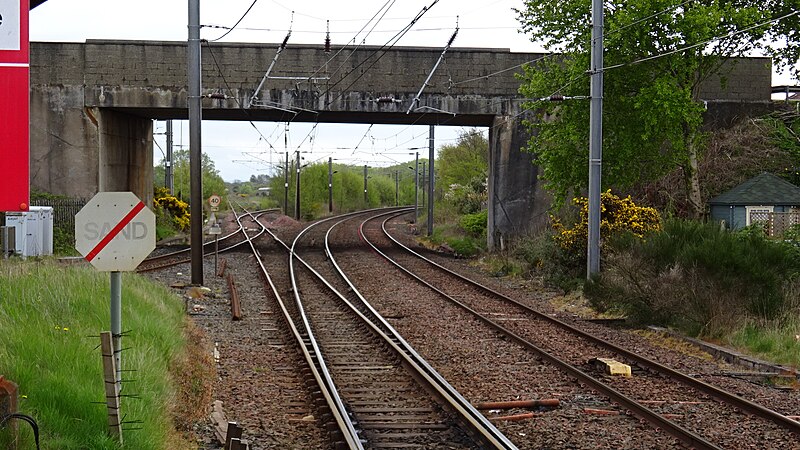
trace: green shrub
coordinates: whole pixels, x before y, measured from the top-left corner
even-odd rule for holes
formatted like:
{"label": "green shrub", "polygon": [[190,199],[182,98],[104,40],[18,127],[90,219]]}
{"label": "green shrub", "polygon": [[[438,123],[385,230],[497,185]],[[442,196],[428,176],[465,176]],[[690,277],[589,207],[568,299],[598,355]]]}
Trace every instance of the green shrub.
{"label": "green shrub", "polygon": [[460,221],[461,228],[474,237],[479,237],[486,236],[486,234],[488,223],[488,210],[484,210],[477,213],[464,215]]}
{"label": "green shrub", "polygon": [[448,244],[458,255],[470,257],[479,254],[485,247],[480,243],[482,242],[468,236],[461,238],[453,237],[446,240]]}
{"label": "green shrub", "polygon": [[586,287],[586,295],[600,308],[619,308],[637,321],[675,325],[699,334],[716,335],[748,320],[769,321],[780,317],[793,305],[792,294],[787,290],[800,276],[800,251],[790,245],[770,241],[752,229],[736,233],[722,230],[716,225],[688,221],[668,220],[661,231],[649,235],[643,240],[613,240],[614,250],[607,255],[605,269],[600,279]]}
{"label": "green shrub", "polygon": [[583,282],[585,274],[585,253],[570,249],[566,249],[557,243],[552,229],[535,236],[518,240],[513,251],[514,256],[526,262],[528,272],[540,275],[547,283],[560,288],[567,292],[579,287]]}

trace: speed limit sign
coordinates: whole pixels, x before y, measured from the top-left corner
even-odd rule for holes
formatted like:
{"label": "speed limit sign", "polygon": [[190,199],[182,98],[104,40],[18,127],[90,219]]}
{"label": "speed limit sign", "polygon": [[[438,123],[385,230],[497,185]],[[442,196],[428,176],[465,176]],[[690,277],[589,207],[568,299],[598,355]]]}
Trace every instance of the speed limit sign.
{"label": "speed limit sign", "polygon": [[211,206],[211,210],[214,211],[218,211],[221,200],[220,196],[216,195],[212,195],[208,200],[209,205]]}

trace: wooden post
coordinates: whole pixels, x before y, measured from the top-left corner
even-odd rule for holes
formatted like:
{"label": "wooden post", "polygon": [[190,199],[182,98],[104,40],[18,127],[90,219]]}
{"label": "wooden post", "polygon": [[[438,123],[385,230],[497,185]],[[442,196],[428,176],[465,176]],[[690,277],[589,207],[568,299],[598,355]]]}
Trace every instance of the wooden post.
{"label": "wooden post", "polygon": [[108,412],[108,424],[110,433],[118,438],[121,445],[123,440],[120,418],[120,387],[117,381],[115,364],[114,351],[111,332],[106,331],[100,333],[103,364],[105,393]]}

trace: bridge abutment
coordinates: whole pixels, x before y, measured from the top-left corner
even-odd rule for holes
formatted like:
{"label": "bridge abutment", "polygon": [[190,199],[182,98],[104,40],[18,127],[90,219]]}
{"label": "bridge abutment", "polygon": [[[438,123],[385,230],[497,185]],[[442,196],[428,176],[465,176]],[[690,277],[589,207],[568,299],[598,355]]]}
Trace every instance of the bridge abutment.
{"label": "bridge abutment", "polygon": [[152,205],[153,193],[153,121],[113,110],[92,108],[97,113],[99,128],[98,150],[99,156],[98,191],[131,191],[148,205]]}
{"label": "bridge abutment", "polygon": [[522,118],[514,116],[496,116],[489,133],[489,142],[488,221],[487,237],[490,250],[502,249],[509,240],[537,230],[547,223],[547,210],[550,204],[549,196],[541,187],[542,182],[538,179],[539,168],[534,165],[535,156],[522,150],[526,145],[530,135],[522,122]]}

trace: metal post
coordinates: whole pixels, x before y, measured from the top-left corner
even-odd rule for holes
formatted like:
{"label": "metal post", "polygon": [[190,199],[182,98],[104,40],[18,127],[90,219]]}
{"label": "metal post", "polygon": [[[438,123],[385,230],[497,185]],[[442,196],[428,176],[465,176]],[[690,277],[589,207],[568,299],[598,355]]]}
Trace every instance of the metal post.
{"label": "metal post", "polygon": [[328,175],[329,189],[329,213],[333,213],[333,208],[332,204],[333,200],[332,187],[332,157],[329,157],[329,171]]}
{"label": "metal post", "polygon": [[121,346],[122,328],[121,297],[122,287],[121,272],[113,270],[110,274],[110,317],[113,346],[116,374],[116,383],[121,387]]}
{"label": "metal post", "polygon": [[219,234],[215,235],[215,244],[214,265],[214,273],[218,273],[218,253],[219,247],[218,249],[218,244]]}
{"label": "metal post", "polygon": [[301,151],[297,150],[296,173],[296,182],[295,205],[295,220],[300,220],[300,171],[301,161],[300,152]]}
{"label": "metal post", "polygon": [[399,171],[396,170],[395,172],[396,196],[396,202],[395,206],[399,206]]}
{"label": "metal post", "polygon": [[604,21],[602,0],[592,0],[592,30],[590,94],[591,98],[590,107],[589,166],[588,230],[587,267],[587,279],[600,272],[600,233],[601,211],[601,184],[602,150],[603,68],[603,31]]}
{"label": "metal post", "polygon": [[173,124],[172,120],[166,120],[166,149],[165,172],[165,188],[169,189],[170,194],[174,195],[173,156]]}
{"label": "metal post", "polygon": [[422,184],[421,182],[422,190],[422,208],[424,209],[426,206],[426,172],[427,162],[423,160],[422,165],[423,165],[422,172]]}
{"label": "metal post", "polygon": [[364,165],[364,204],[365,210],[368,206],[368,198],[367,189],[368,185],[367,183],[368,177],[367,172],[368,174],[368,166]]}
{"label": "metal post", "polygon": [[188,27],[188,85],[189,89],[188,96],[190,131],[190,172],[191,256],[191,284],[203,285],[203,229],[202,171],[201,166],[202,155],[201,144],[201,123],[202,119],[201,98],[201,59],[200,36],[200,11],[199,0],[189,0]]}
{"label": "metal post", "polygon": [[419,152],[416,152],[415,161],[415,206],[414,221],[415,225],[418,221],[419,211],[419,201],[418,203],[419,197]]}
{"label": "metal post", "polygon": [[285,164],[284,168],[285,174],[285,185],[284,208],[284,215],[288,215],[288,200],[289,178],[289,169],[290,171],[289,162],[289,153],[288,150],[285,154]]}
{"label": "metal post", "polygon": [[434,162],[435,158],[434,151],[434,125],[430,125],[429,130],[429,156],[428,179],[428,206],[427,229],[428,236],[432,236],[433,232],[434,199],[434,187],[435,183],[434,172]]}

